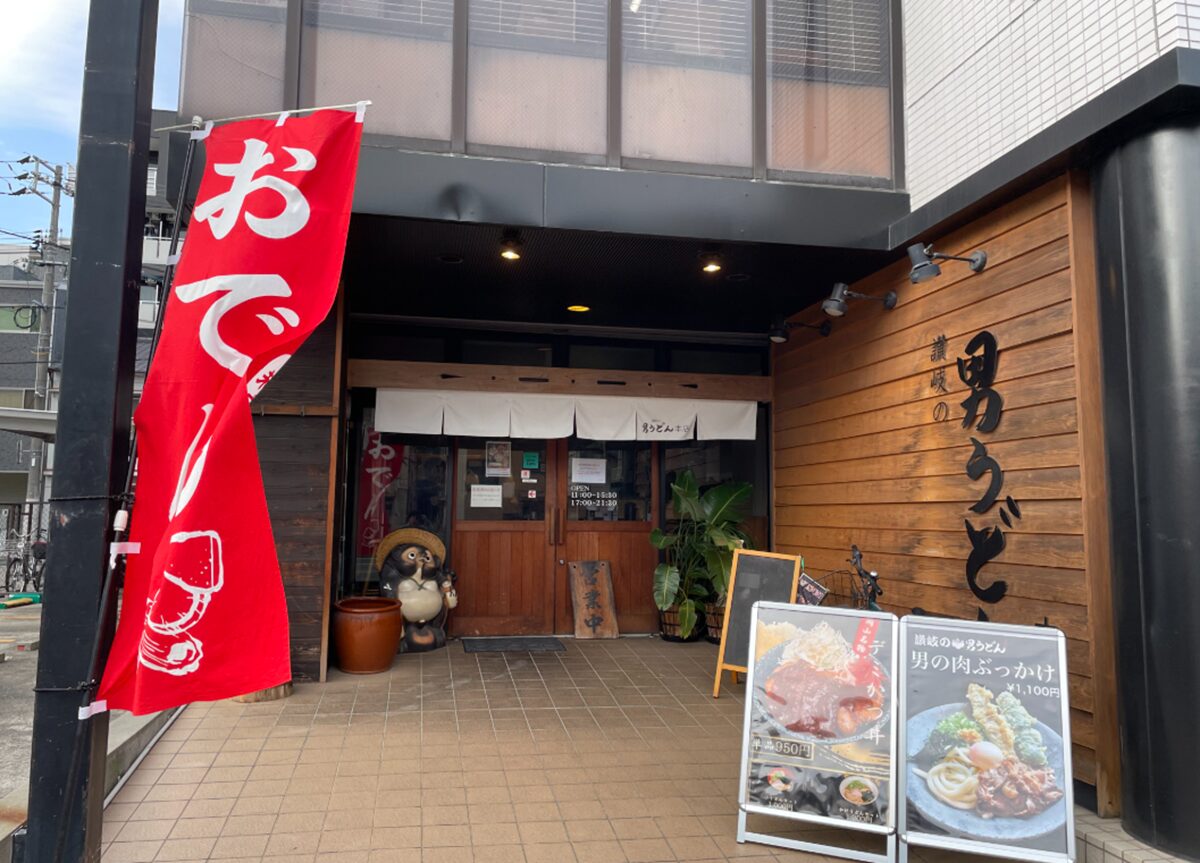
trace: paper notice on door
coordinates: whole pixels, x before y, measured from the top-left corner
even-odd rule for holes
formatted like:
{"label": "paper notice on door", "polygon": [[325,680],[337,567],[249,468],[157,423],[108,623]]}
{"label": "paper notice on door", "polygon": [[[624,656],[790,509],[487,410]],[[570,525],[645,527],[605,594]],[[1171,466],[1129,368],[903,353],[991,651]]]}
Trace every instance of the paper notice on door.
{"label": "paper notice on door", "polygon": [[470,488],[470,507],[475,508],[503,508],[502,486],[496,485],[472,484]]}
{"label": "paper notice on door", "polygon": [[571,458],[571,476],[570,480],[572,483],[599,484],[607,483],[607,477],[606,472],[607,460],[603,458]]}

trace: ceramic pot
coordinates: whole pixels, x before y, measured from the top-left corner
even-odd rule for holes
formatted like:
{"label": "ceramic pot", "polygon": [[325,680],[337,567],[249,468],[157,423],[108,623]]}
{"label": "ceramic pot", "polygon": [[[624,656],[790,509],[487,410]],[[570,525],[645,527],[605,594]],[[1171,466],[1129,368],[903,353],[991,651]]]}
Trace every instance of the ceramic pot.
{"label": "ceramic pot", "polygon": [[344,672],[355,674],[378,673],[389,669],[397,652],[403,632],[403,619],[400,600],[382,597],[354,597],[334,602],[333,619],[333,633],[337,666]]}

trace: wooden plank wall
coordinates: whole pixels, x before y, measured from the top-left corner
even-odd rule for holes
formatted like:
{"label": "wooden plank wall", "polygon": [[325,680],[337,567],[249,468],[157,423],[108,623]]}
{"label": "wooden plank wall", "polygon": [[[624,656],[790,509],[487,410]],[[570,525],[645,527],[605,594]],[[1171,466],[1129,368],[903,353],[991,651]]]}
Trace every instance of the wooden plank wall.
{"label": "wooden plank wall", "polygon": [[273,534],[283,577],[289,618],[293,680],[320,680],[323,672],[324,617],[326,590],[326,535],[328,524],[327,500],[330,481],[330,418],[266,415],[255,417],[255,429]]}
{"label": "wooden plank wall", "polygon": [[[802,328],[775,351],[773,373],[775,534],[778,550],[804,555],[810,573],[845,569],[852,542],[862,548],[868,567],[880,571],[887,609],[902,615],[919,606],[931,612],[973,619],[981,606],[994,621],[1033,624],[1048,620],[1067,634],[1076,777],[1112,792],[1100,810],[1112,812],[1116,770],[1114,693],[1110,685],[1097,692],[1095,658],[1099,654],[1107,670],[1112,653],[1094,653],[1094,640],[1113,641],[1109,609],[1091,614],[1089,577],[1107,580],[1106,547],[1097,541],[1085,556],[1085,532],[1103,522],[1103,508],[1084,508],[1078,389],[1099,384],[1075,367],[1076,342],[1090,344],[1091,333],[1077,335],[1073,290],[1095,292],[1094,275],[1079,265],[1084,253],[1070,230],[1088,227],[1079,207],[1068,207],[1070,183],[1062,176],[949,235],[931,240],[937,250],[958,255],[986,249],[989,266],[976,276],[961,262],[943,262],[941,277],[916,285],[909,282],[907,258],[851,286],[873,296],[896,290],[900,304],[888,312],[877,302],[855,301],[827,339]],[[1018,500],[1022,518],[1006,531],[1007,548],[979,574],[982,586],[1003,578],[1009,594],[992,606],[979,602],[966,584],[965,563],[970,547],[963,520],[969,515],[977,527],[999,523],[999,504],[981,517],[967,510],[986,490],[989,474],[973,483],[965,473],[972,432],[962,427],[966,390],[954,364],[972,336],[987,328],[1000,344],[996,389],[1005,399],[999,428],[989,434],[974,432],[1005,471],[1002,493]],[[948,341],[945,360],[932,360],[932,344],[941,333]],[[936,368],[945,369],[946,395],[931,388]],[[819,304],[794,316],[809,323],[821,320]],[[941,422],[933,414],[940,401],[950,409]]]}
{"label": "wooden plank wall", "polygon": [[252,404],[265,490],[288,606],[293,680],[324,680],[326,676],[335,527],[341,376],[341,302]]}

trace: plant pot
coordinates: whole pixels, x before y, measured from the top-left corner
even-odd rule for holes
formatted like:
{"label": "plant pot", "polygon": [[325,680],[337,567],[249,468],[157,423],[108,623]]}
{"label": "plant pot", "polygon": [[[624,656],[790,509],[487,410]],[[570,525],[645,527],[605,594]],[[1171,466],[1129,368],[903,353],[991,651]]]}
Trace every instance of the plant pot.
{"label": "plant pot", "polygon": [[381,597],[355,597],[334,602],[333,619],[333,636],[336,654],[336,665],[344,672],[355,674],[378,673],[389,669],[396,655],[403,632],[403,620],[400,600]]}
{"label": "plant pot", "polygon": [[710,643],[719,645],[724,624],[725,606],[714,603],[706,603],[705,612],[706,632],[705,639]]}
{"label": "plant pot", "polygon": [[682,643],[695,642],[705,636],[705,614],[700,613],[691,633],[687,638],[681,637],[680,632],[678,605],[673,605],[669,610],[659,612],[661,637],[664,641]]}

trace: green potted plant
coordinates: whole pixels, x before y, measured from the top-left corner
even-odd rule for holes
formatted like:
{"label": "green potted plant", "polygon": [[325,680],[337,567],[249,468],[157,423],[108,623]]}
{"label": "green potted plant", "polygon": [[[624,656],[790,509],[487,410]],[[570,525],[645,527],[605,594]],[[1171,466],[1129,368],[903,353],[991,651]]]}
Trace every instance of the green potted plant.
{"label": "green potted plant", "polygon": [[726,482],[708,489],[702,495],[692,471],[685,471],[671,487],[674,510],[679,522],[669,533],[657,528],[650,535],[651,544],[664,553],[665,561],[655,569],[653,589],[654,601],[659,610],[663,638],[670,640],[690,640],[703,634],[703,629],[697,625],[707,603],[722,603],[727,588],[733,550],[746,542],[747,536],[739,526],[751,493],[751,484],[742,482]]}

